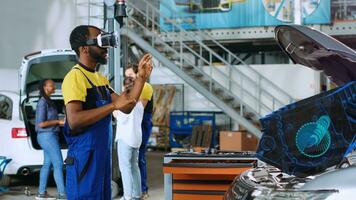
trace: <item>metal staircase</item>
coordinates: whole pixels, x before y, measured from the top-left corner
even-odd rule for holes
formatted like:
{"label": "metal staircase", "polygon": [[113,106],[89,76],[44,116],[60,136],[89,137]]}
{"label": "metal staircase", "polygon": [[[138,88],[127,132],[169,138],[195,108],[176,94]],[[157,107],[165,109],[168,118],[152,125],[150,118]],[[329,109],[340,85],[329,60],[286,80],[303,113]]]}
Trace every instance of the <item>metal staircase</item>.
{"label": "metal staircase", "polygon": [[[257,122],[260,117],[273,111],[282,106],[295,101],[292,97],[283,91],[270,81],[262,76],[255,70],[249,66],[219,43],[202,31],[188,32],[169,18],[163,15],[157,7],[147,0],[142,0],[136,5],[130,1],[127,1],[128,11],[129,15],[126,24],[121,31],[121,34],[130,38],[137,45],[146,51],[149,52],[165,66],[171,70],[240,124],[244,126],[248,131],[260,138],[261,132],[253,121]],[[164,20],[165,23],[171,24],[178,37],[174,38],[161,38],[164,33],[172,32],[172,30],[166,30],[160,26],[159,20]],[[207,40],[215,46],[220,48],[219,52],[224,51],[225,59],[205,44],[203,40]],[[235,61],[239,61],[242,65],[231,65]],[[221,66],[214,65],[217,60]]]}

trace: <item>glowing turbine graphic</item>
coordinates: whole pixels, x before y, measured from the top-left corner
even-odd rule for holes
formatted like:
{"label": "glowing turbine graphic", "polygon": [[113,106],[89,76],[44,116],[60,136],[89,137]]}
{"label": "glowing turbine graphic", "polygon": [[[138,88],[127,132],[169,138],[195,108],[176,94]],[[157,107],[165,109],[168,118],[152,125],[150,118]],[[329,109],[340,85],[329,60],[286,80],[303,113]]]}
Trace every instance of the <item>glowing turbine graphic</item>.
{"label": "glowing turbine graphic", "polygon": [[329,132],[328,129],[330,125],[330,120],[329,116],[325,115],[322,115],[317,122],[312,122],[304,124],[298,131],[296,135],[296,145],[299,151],[304,155],[308,157],[313,157],[313,158],[322,156],[329,149],[331,141],[331,137]]}

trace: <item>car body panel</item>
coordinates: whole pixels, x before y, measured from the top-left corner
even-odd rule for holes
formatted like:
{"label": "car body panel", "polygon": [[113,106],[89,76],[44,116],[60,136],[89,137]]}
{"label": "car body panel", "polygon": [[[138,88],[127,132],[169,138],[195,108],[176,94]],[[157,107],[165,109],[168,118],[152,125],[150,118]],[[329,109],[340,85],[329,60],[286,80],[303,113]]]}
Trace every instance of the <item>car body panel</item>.
{"label": "car body panel", "polygon": [[5,170],[5,174],[10,175],[14,175],[18,174],[20,168],[25,166],[29,166],[42,165],[43,159],[43,152],[32,148],[31,142],[29,137],[21,138],[12,138],[11,134],[13,128],[25,128],[24,122],[20,116],[19,95],[15,92],[4,91],[0,91],[0,95],[5,95],[12,99],[13,103],[13,108],[12,110],[13,116],[11,120],[0,120],[0,140],[2,144],[0,147],[0,155],[5,156],[12,159],[12,160],[7,166]]}
{"label": "car body panel", "polygon": [[[61,82],[66,74],[76,62],[76,56],[73,50],[55,49],[52,49],[30,54],[24,57],[20,70],[20,89],[19,93],[16,92],[0,91],[0,94],[6,94],[13,100],[13,116],[12,120],[0,120],[0,140],[2,144],[0,147],[0,155],[5,156],[12,159],[5,169],[5,175],[23,175],[21,170],[25,168],[30,169],[30,173],[38,171],[43,163],[43,149],[34,146],[33,137],[31,138],[29,131],[28,121],[24,107],[24,105],[31,105],[35,108],[39,97],[38,89],[37,89],[39,81],[44,78],[54,79],[57,88],[52,98],[62,102],[63,98],[61,92]],[[13,127],[20,128],[26,128],[27,137],[21,138],[11,138],[11,132]],[[62,149],[62,155],[65,159],[67,153],[67,149]],[[60,70],[64,67],[65,70]]]}
{"label": "car body panel", "polygon": [[290,58],[293,62],[318,70],[323,70],[336,84],[341,85],[348,83],[348,82],[356,80],[356,52],[347,46],[333,38],[321,32],[304,26],[296,25],[283,25],[275,27],[275,37],[280,47]]}
{"label": "car body panel", "polygon": [[[226,193],[224,199],[228,200],[245,199],[267,200],[272,199],[322,199],[335,200],[353,199],[356,192],[354,177],[356,176],[356,166],[355,151],[351,151],[356,147],[356,57],[355,51],[327,35],[307,27],[296,25],[282,25],[276,27],[275,32],[277,42],[284,52],[296,63],[318,70],[324,71],[339,87],[283,107],[269,114],[261,119],[263,133],[256,154],[260,164],[255,168],[248,170],[236,178],[234,182]],[[325,138],[329,138],[329,143],[325,142]]]}

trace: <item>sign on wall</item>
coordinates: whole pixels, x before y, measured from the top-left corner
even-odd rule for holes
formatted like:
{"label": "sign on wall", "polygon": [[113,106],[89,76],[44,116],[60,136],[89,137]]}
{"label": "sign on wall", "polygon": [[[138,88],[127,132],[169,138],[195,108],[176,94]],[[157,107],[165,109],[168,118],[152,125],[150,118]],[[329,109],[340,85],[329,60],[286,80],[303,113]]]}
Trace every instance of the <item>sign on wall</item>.
{"label": "sign on wall", "polygon": [[[186,29],[208,29],[231,28],[247,27],[266,26],[270,26],[283,24],[294,23],[295,10],[294,0],[162,0],[160,3],[160,9],[163,16],[161,19],[161,27],[169,31],[175,30],[171,23],[172,21],[179,24]],[[302,24],[325,24],[330,23],[330,0],[301,0],[301,7],[300,11],[302,16]]]}

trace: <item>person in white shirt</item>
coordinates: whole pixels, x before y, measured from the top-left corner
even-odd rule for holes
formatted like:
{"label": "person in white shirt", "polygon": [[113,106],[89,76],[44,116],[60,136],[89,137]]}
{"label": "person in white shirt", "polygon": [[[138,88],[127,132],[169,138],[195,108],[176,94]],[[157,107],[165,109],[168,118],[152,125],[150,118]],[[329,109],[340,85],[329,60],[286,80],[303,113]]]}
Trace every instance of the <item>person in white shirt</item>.
{"label": "person in white shirt", "polygon": [[[119,167],[122,177],[124,193],[122,200],[131,200],[141,199],[142,192],[141,191],[141,181],[140,172],[138,164],[138,160],[139,148],[141,144],[142,140],[142,136],[141,123],[143,118],[144,108],[148,102],[139,100],[129,115],[118,110],[113,113],[114,116],[117,120],[117,125],[115,141],[117,142],[118,148]],[[132,87],[134,79],[127,76],[124,80],[124,92],[128,93]]]}

